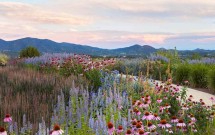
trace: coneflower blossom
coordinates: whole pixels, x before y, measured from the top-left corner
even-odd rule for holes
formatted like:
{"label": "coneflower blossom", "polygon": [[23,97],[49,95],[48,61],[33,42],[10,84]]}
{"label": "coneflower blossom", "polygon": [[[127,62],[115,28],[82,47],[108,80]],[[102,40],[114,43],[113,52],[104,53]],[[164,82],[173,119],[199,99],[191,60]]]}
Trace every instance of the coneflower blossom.
{"label": "coneflower blossom", "polygon": [[166,120],[164,118],[163,121],[162,119],[158,125],[160,127],[164,129],[164,128],[168,128],[173,127],[169,124],[168,124]]}
{"label": "coneflower blossom", "polygon": [[148,122],[148,127],[147,125],[148,130],[151,130],[149,131],[154,130],[156,129],[156,126],[151,123],[153,122]]}
{"label": "coneflower blossom", "polygon": [[168,99],[168,97],[166,96],[162,97],[165,99]]}
{"label": "coneflower blossom", "polygon": [[176,96],[176,100],[180,100],[179,96]]}
{"label": "coneflower blossom", "polygon": [[168,134],[173,134],[173,131],[170,129],[166,129],[166,132],[170,133]]}
{"label": "coneflower blossom", "polygon": [[137,123],[136,125],[136,129],[141,130],[139,129],[144,129],[144,128],[141,123]]}
{"label": "coneflower blossom", "polygon": [[150,99],[151,97],[148,95],[146,95],[146,98]]}
{"label": "coneflower blossom", "polygon": [[140,123],[142,126],[142,121],[138,120],[137,123]]}
{"label": "coneflower blossom", "polygon": [[212,102],[213,104],[215,101],[215,100],[212,96],[210,99]]}
{"label": "coneflower blossom", "polygon": [[137,123],[138,122],[134,121],[132,123],[132,127],[136,127]]}
{"label": "coneflower blossom", "polygon": [[191,94],[188,99],[193,99],[193,96]]}
{"label": "coneflower blossom", "polygon": [[0,127],[0,135],[7,135],[7,133],[5,129],[6,128]]}
{"label": "coneflower blossom", "polygon": [[145,101],[142,105],[143,108],[148,108],[149,106],[148,102]]}
{"label": "coneflower blossom", "polygon": [[153,120],[160,121],[161,119],[155,112]]}
{"label": "coneflower blossom", "polygon": [[185,80],[184,83],[187,84],[190,82],[187,80]]}
{"label": "coneflower blossom", "polygon": [[182,110],[188,110],[189,108],[185,103],[182,107]]}
{"label": "coneflower blossom", "polygon": [[201,102],[201,104],[204,108],[206,106],[205,102]]}
{"label": "coneflower blossom", "polygon": [[180,119],[177,124],[178,127],[185,127],[186,125],[182,119]]}
{"label": "coneflower blossom", "polygon": [[194,126],[194,121],[193,123],[190,119],[188,122],[188,126]]}
{"label": "coneflower blossom", "polygon": [[107,125],[108,127],[108,134],[111,135],[113,134],[115,129],[113,124],[110,122],[109,121]]}
{"label": "coneflower blossom", "polygon": [[176,116],[173,116],[171,120],[171,123],[178,123],[178,120]]}
{"label": "coneflower blossom", "polygon": [[154,117],[155,116],[149,113],[150,112],[145,112],[144,117],[143,115],[142,120],[152,120]]}
{"label": "coneflower blossom", "polygon": [[190,115],[191,121],[195,123],[196,121],[196,119],[192,114]]}
{"label": "coneflower blossom", "polygon": [[163,101],[159,98],[158,100],[157,98],[157,102],[160,103]]}
{"label": "coneflower blossom", "polygon": [[123,132],[123,128],[120,124],[120,126],[118,126],[117,132],[118,134]]}
{"label": "coneflower blossom", "polygon": [[171,106],[169,104],[165,104],[165,109],[169,109]]}
{"label": "coneflower blossom", "polygon": [[144,132],[144,130],[139,130],[138,134],[136,135],[148,135],[150,133],[148,132]]}
{"label": "coneflower blossom", "polygon": [[55,124],[54,127],[55,128],[51,131],[51,135],[60,135],[64,133],[64,132],[60,127],[59,125]]}
{"label": "coneflower blossom", "polygon": [[127,130],[125,135],[132,135],[132,131],[129,129]]}
{"label": "coneflower blossom", "polygon": [[196,128],[192,128],[193,133],[194,132],[197,132],[197,129]]}
{"label": "coneflower blossom", "polygon": [[140,102],[138,102],[137,105],[139,108],[142,108],[142,103]]}
{"label": "coneflower blossom", "polygon": [[138,115],[138,116],[142,113],[136,108],[133,109],[134,114]]}
{"label": "coneflower blossom", "polygon": [[8,114],[7,113],[4,119],[4,122],[12,122],[12,117]]}
{"label": "coneflower blossom", "polygon": [[215,117],[215,113],[213,111],[210,115],[210,118],[214,118]]}
{"label": "coneflower blossom", "polygon": [[145,103],[146,101],[149,105],[151,102],[150,98],[148,98],[146,97],[144,101]]}

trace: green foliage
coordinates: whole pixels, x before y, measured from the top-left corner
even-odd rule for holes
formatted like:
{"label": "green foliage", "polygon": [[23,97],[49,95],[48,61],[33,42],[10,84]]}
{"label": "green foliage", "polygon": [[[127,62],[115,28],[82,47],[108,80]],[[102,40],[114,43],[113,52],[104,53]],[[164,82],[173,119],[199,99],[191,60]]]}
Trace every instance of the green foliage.
{"label": "green foliage", "polygon": [[212,68],[208,73],[208,82],[209,88],[210,88],[215,91],[215,68]]}
{"label": "green foliage", "polygon": [[151,75],[153,79],[163,81],[165,81],[168,77],[166,73],[166,71],[168,67],[168,65],[166,64],[164,64],[157,62],[153,65],[153,69],[151,70],[150,71],[150,75]]}
{"label": "green foliage", "polygon": [[7,55],[3,54],[0,53],[0,66],[6,65],[6,64],[9,59],[9,57]]}
{"label": "green foliage", "polygon": [[203,88],[207,88],[207,79],[208,67],[207,69],[206,65],[199,64],[195,64],[191,66],[192,69],[190,74],[191,82],[194,87]]}
{"label": "green foliage", "polygon": [[198,53],[193,53],[191,57],[191,59],[196,60],[200,60],[201,59],[201,55]]}
{"label": "green foliage", "polygon": [[27,46],[29,47],[22,49],[24,50],[21,50],[19,55],[20,55],[21,58],[33,57],[40,56],[40,53],[37,48],[31,46]]}
{"label": "green foliage", "polygon": [[175,72],[175,76],[174,77],[176,78],[174,78],[177,83],[180,84],[184,82],[182,81],[189,80],[189,76],[191,71],[190,66],[187,64],[182,64],[178,66]]}
{"label": "green foliage", "polygon": [[181,108],[182,107],[178,105],[179,103],[176,99],[175,97],[169,96],[169,103],[171,107],[169,110],[169,112],[170,112],[172,116],[177,115],[177,113]]}
{"label": "green foliage", "polygon": [[101,78],[101,74],[99,70],[95,69],[91,70],[85,73],[86,78],[88,79],[90,83],[93,87],[92,89],[94,90],[98,90],[98,89],[101,85],[102,84],[100,78]]}

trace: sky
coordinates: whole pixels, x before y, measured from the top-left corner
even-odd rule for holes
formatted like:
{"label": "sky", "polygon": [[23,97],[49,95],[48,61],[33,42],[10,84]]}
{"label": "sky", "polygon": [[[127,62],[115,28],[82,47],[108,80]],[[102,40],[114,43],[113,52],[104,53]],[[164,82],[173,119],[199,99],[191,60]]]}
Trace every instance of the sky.
{"label": "sky", "polygon": [[8,41],[26,37],[30,37],[53,40],[57,42],[66,42],[80,44],[109,49],[125,47],[136,44],[145,45],[150,45],[156,48],[162,48],[171,49],[175,47],[180,50],[189,50],[198,48],[215,50],[215,0],[0,0],[0,39],[6,40]]}

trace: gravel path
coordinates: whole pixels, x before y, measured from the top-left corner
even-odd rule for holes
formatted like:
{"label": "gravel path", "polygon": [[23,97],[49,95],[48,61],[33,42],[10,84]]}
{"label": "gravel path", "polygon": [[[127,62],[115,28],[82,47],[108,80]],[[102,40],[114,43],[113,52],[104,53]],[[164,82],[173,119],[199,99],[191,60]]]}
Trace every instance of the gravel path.
{"label": "gravel path", "polygon": [[[213,97],[215,101],[215,95],[214,95],[200,91],[194,89],[188,88],[187,91],[187,96],[193,95],[191,96],[193,96],[193,100],[196,101],[200,101],[200,99],[203,99],[203,103],[204,101],[206,105],[210,105],[211,106],[212,104],[212,100],[211,102],[210,98]],[[138,77],[134,76],[134,80],[137,80],[137,78]],[[162,83],[159,81],[155,81],[155,83]],[[182,89],[182,86],[179,86],[180,90]],[[125,76],[127,75],[123,75],[123,78],[127,77]],[[177,86],[173,84],[171,84],[174,86]],[[129,77],[131,77],[130,75]]]}
{"label": "gravel path", "polygon": [[[214,95],[200,91],[190,88],[187,88],[187,96],[193,95],[191,96],[193,96],[193,100],[196,101],[200,101],[200,99],[203,99],[203,103],[204,101],[206,105],[212,105],[212,101],[210,99],[212,96],[215,100],[215,95]],[[179,86],[180,90],[182,89],[182,86]],[[156,81],[156,82],[161,83],[160,81]],[[172,86],[177,86],[173,84],[172,84]]]}

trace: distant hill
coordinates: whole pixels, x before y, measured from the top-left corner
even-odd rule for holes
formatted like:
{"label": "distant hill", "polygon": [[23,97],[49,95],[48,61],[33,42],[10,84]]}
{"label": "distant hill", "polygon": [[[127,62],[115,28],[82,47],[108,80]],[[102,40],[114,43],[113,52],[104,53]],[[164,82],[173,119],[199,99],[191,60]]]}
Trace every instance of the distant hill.
{"label": "distant hill", "polygon": [[140,56],[144,55],[148,55],[157,51],[156,49],[148,45],[146,45],[142,46],[137,44],[129,47],[128,47],[116,49],[112,49],[111,51],[113,54],[126,55],[140,55]]}
{"label": "distant hill", "polygon": [[18,39],[18,40],[9,41],[5,41],[0,39],[0,51],[9,52],[18,52],[24,48],[28,46],[33,46],[37,48],[38,48],[39,51],[45,53],[60,53],[64,52],[69,53],[86,54],[100,56],[110,56],[129,55],[136,55],[140,56],[147,55],[151,53],[156,52],[156,49],[152,47],[147,45],[143,46],[139,45],[135,45],[128,47],[116,49],[103,49],[95,47],[84,45],[69,43],[62,42],[62,43],[55,42],[51,40],[45,39],[40,39],[27,37],[27,38]]}
{"label": "distant hill", "polygon": [[[0,52],[3,52],[13,56],[18,56],[19,51],[28,46],[32,46],[37,47],[40,52],[45,53],[64,53],[62,52],[70,53],[85,54],[97,56],[130,56],[139,57],[146,56],[159,50],[166,50],[165,48],[155,49],[156,48],[149,46],[151,45],[138,45],[138,44],[127,47],[115,49],[103,49],[86,45],[84,45],[69,43],[64,42],[60,43],[52,41],[53,40],[43,39],[34,38],[26,37],[28,38],[24,38],[11,41],[7,41],[0,39]],[[179,55],[186,57],[187,55],[191,55],[194,53],[198,53],[201,55],[215,56],[215,51],[213,50],[195,49],[197,50],[189,50],[179,51]]]}

